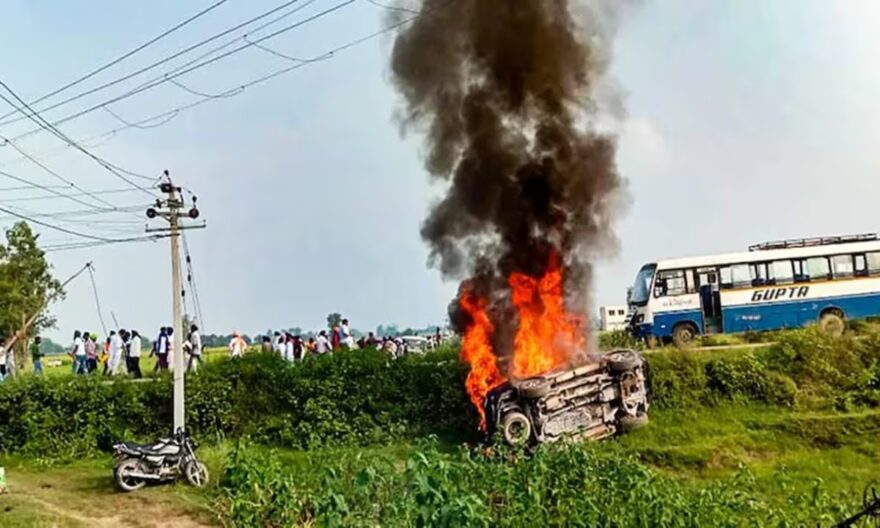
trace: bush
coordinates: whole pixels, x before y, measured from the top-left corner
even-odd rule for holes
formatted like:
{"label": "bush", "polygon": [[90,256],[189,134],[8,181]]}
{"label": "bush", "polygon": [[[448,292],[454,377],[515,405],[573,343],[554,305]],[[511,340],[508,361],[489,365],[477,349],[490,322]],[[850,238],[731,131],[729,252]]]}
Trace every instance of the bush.
{"label": "bush", "polygon": [[772,504],[759,490],[754,476],[745,470],[712,484],[690,484],[660,475],[610,444],[549,445],[530,456],[511,450],[440,452],[435,442],[424,442],[410,455],[403,467],[381,457],[365,458],[347,453],[319,460],[307,471],[282,466],[275,455],[258,448],[241,446],[231,454],[221,488],[221,513],[231,524],[245,526],[280,526],[303,525],[332,526],[484,526],[500,527],[529,525],[572,526],[650,526],[661,527],[740,526],[792,526],[832,522],[854,506],[859,497],[831,497],[820,484]]}
{"label": "bush", "polygon": [[[238,360],[227,359],[206,365],[198,374],[187,377],[187,425],[203,441],[250,436],[263,443],[293,447],[308,447],[321,444],[368,444],[445,430],[455,431],[461,438],[474,434],[475,414],[462,388],[466,370],[451,351],[390,361],[387,355],[369,349],[311,358],[303,363],[289,364],[274,355],[255,353]],[[102,377],[46,378],[27,376],[0,383],[0,451],[66,458],[108,450],[121,439],[147,441],[170,432],[172,401],[171,379],[167,375],[148,382],[107,381]]]}
{"label": "bush", "polygon": [[[292,365],[271,354],[252,353],[239,360],[227,359],[207,364],[197,375],[187,377],[187,421],[189,429],[201,440],[248,437],[262,444],[301,448],[330,444],[366,445],[450,431],[457,440],[477,440],[476,415],[463,389],[467,369],[451,350],[393,360],[379,351],[359,350],[312,358]],[[648,354],[653,402],[657,408],[685,408],[729,402],[754,402],[775,405],[845,409],[880,405],[880,336],[832,338],[811,329],[784,332],[777,345],[767,348],[718,352],[665,350]],[[99,377],[40,378],[28,376],[0,383],[0,450],[43,456],[72,457],[108,450],[120,440],[150,440],[171,430],[171,380],[167,375],[141,384],[119,381],[108,383]]]}

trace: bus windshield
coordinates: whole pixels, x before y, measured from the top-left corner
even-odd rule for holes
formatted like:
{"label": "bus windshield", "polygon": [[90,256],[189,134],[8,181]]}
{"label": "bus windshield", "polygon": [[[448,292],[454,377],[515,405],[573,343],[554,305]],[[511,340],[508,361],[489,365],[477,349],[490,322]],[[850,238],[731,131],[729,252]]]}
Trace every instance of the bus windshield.
{"label": "bus windshield", "polygon": [[648,302],[651,284],[656,268],[656,264],[649,264],[642,267],[637,276],[634,283],[629,300],[631,304],[638,305],[643,305]]}

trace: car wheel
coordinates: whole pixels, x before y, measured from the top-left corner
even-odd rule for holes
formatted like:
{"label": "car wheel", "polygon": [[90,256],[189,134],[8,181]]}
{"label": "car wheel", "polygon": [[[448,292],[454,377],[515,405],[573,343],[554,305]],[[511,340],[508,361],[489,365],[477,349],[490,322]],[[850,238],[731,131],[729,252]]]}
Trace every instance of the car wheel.
{"label": "car wheel", "polygon": [[640,355],[633,351],[629,350],[621,350],[617,351],[614,351],[606,355],[605,358],[611,371],[617,373],[630,371],[642,365],[643,360]]}
{"label": "car wheel", "polygon": [[842,314],[833,310],[822,314],[819,321],[819,327],[822,332],[835,337],[839,337],[843,334],[845,327],[844,319],[843,319]]}
{"label": "car wheel", "polygon": [[532,378],[521,381],[518,385],[519,392],[525,397],[531,399],[541,398],[549,393],[551,388],[551,383],[547,380],[543,378]]}
{"label": "car wheel", "polygon": [[697,331],[694,325],[690,323],[681,323],[674,328],[672,338],[676,347],[681,348],[687,348],[693,345],[697,337]]}
{"label": "car wheel", "polygon": [[505,441],[512,446],[523,446],[527,445],[531,437],[532,426],[527,416],[520,412],[516,411],[508,413],[503,419],[502,424],[502,430]]}
{"label": "car wheel", "polygon": [[147,483],[141,478],[132,476],[133,473],[137,473],[141,471],[141,465],[139,461],[133,458],[129,458],[122,461],[118,464],[115,470],[115,479],[117,487],[120,491],[129,492],[135,491],[143,487]]}
{"label": "car wheel", "polygon": [[648,424],[648,414],[641,412],[636,415],[637,416],[627,415],[623,416],[619,421],[620,430],[623,432],[628,432],[643,428]]}

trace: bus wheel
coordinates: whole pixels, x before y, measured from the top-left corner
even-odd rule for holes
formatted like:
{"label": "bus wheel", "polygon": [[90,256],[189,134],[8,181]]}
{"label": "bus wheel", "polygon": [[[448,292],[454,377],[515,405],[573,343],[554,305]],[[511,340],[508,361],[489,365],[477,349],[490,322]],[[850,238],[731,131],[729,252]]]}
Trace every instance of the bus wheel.
{"label": "bus wheel", "polygon": [[822,314],[819,321],[819,327],[821,331],[829,335],[837,337],[841,336],[845,330],[845,325],[842,313],[836,310],[829,310]]}
{"label": "bus wheel", "polygon": [[673,342],[677,348],[687,348],[692,346],[697,336],[697,331],[693,324],[689,323],[679,323],[673,330],[672,336]]}

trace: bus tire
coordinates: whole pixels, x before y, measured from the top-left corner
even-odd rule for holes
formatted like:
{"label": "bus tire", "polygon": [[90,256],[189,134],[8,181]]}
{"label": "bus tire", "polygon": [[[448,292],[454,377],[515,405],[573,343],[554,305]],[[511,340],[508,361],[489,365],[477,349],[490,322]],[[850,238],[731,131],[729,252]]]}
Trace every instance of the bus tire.
{"label": "bus tire", "polygon": [[687,348],[692,347],[698,336],[696,326],[689,322],[682,322],[684,323],[679,323],[673,328],[672,337],[674,345],[678,348]]}
{"label": "bus tire", "polygon": [[828,309],[821,314],[819,321],[819,327],[822,332],[835,337],[840,337],[843,333],[845,328],[845,324],[842,312],[836,309]]}

